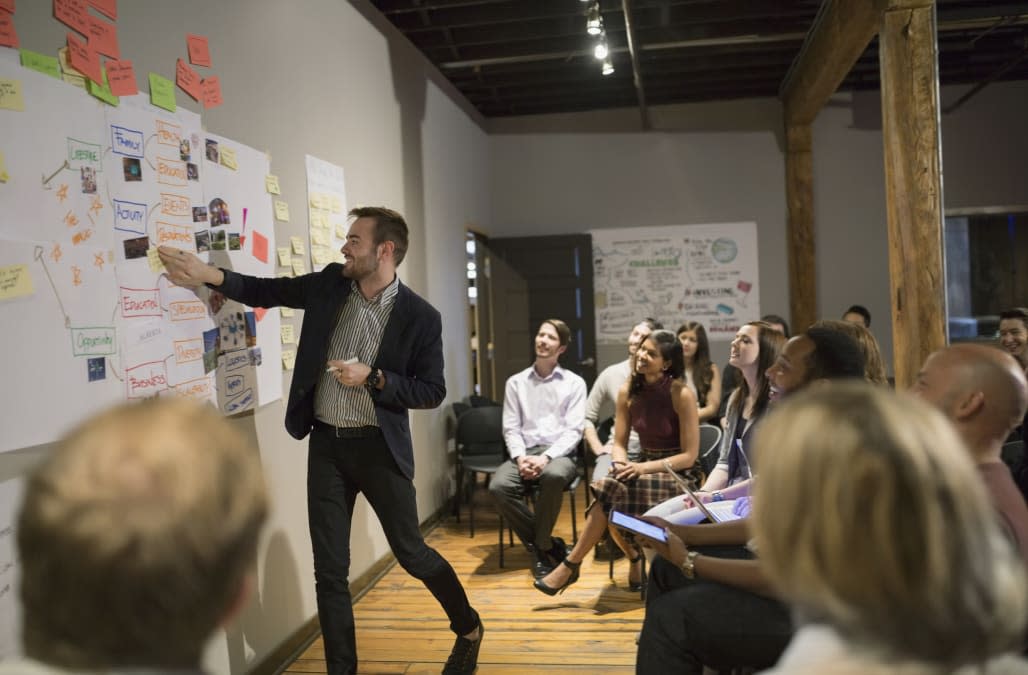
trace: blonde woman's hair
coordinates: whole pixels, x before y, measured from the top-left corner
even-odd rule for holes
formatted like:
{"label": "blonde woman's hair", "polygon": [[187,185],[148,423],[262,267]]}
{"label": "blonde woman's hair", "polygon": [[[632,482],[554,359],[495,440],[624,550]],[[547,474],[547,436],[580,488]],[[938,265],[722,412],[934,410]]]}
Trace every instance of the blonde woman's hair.
{"label": "blonde woman's hair", "polygon": [[863,383],[833,383],[796,394],[763,421],[756,438],[756,455],[774,459],[761,465],[753,512],[761,562],[773,584],[805,620],[829,623],[848,639],[882,652],[886,659],[912,659],[952,666],[980,661],[1020,644],[1028,611],[1024,565],[998,527],[997,518],[969,454],[947,420],[923,402]]}
{"label": "blonde woman's hair", "polygon": [[21,598],[24,612],[23,641],[26,655],[72,671],[123,667],[194,668],[200,664],[204,644],[238,601],[255,560],[258,537],[269,506],[259,455],[211,408],[186,401],[154,400],[118,406],[73,429],[28,480],[18,524],[17,538],[22,564]]}
{"label": "blonde woman's hair", "polygon": [[867,327],[851,322],[839,320],[822,319],[813,324],[811,328],[823,328],[840,332],[848,335],[856,341],[864,357],[865,363],[865,379],[873,384],[887,386],[888,380],[884,363],[877,340]]}

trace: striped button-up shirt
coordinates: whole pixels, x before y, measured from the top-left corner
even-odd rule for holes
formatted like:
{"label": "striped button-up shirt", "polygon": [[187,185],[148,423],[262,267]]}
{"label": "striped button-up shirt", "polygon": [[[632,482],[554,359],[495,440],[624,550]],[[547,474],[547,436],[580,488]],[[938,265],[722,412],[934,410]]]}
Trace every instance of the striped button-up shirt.
{"label": "striped button-up shirt", "polygon": [[[356,281],[352,282],[349,296],[341,311],[329,345],[327,360],[344,360],[353,359],[372,366],[377,356],[386,324],[393,308],[399,287],[398,276],[393,281],[375,297],[365,300]],[[364,386],[349,387],[341,385],[332,373],[324,372],[321,376],[315,393],[315,417],[323,422],[338,427],[378,426],[374,403],[368,390]]]}

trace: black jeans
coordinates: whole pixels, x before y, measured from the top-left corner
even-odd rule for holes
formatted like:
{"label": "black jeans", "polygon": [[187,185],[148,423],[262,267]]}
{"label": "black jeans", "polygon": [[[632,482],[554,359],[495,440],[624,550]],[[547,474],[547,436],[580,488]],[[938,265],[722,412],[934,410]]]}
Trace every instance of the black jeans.
{"label": "black jeans", "polygon": [[313,550],[317,602],[329,675],[342,675],[358,671],[352,601],[348,583],[350,560],[350,537],[351,517],[357,494],[362,493],[377,514],[389,544],[400,565],[410,574],[423,582],[448,615],[451,630],[460,636],[469,633],[479,625],[478,615],[471,607],[465,592],[451,565],[425,543],[420,531],[413,483],[400,472],[381,434],[368,438],[342,439],[321,428],[315,428],[310,437],[308,469],[308,517]]}
{"label": "black jeans", "polygon": [[[786,606],[776,600],[715,582],[686,578],[679,568],[661,557],[653,560],[647,591],[645,620],[638,644],[636,675],[675,673],[682,675],[701,675],[704,666],[719,670],[741,667],[768,668],[776,662],[791,638],[793,632],[790,614]],[[725,558],[741,558],[752,557],[743,547],[696,547],[700,553]]]}

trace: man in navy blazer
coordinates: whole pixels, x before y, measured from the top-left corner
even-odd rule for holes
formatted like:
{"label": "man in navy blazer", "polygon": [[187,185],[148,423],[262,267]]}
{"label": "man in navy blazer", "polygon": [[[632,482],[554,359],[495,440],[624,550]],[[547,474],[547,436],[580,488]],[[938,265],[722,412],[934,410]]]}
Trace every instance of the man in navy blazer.
{"label": "man in navy blazer", "polygon": [[408,228],[400,213],[381,207],[365,207],[351,210],[352,223],[342,250],[346,262],[327,265],[322,271],[293,278],[255,278],[206,265],[193,254],[163,246],[158,251],[172,282],[185,286],[207,285],[228,297],[255,307],[285,306],[305,310],[285,419],[286,431],[299,440],[310,434],[308,464],[308,513],[314,556],[316,592],[329,674],[356,673],[357,661],[352,601],[348,585],[350,521],[357,493],[363,493],[379,518],[391,548],[404,569],[423,582],[441,604],[457,637],[443,673],[470,673],[475,671],[483,628],[450,564],[426,544],[420,534],[413,483],[414,465],[408,410],[438,407],[445,397],[440,313],[397,279],[396,270],[408,248]]}

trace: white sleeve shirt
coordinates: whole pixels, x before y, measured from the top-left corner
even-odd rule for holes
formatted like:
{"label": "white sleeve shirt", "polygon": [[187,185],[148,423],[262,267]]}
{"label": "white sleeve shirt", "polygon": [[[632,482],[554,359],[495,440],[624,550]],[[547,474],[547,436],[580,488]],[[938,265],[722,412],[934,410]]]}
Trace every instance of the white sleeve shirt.
{"label": "white sleeve shirt", "polygon": [[503,417],[503,434],[510,456],[515,459],[526,454],[526,449],[537,446],[549,446],[544,454],[551,459],[571,455],[581,439],[585,417],[586,386],[584,380],[576,374],[557,366],[547,378],[539,377],[534,365],[508,378],[505,389]]}

